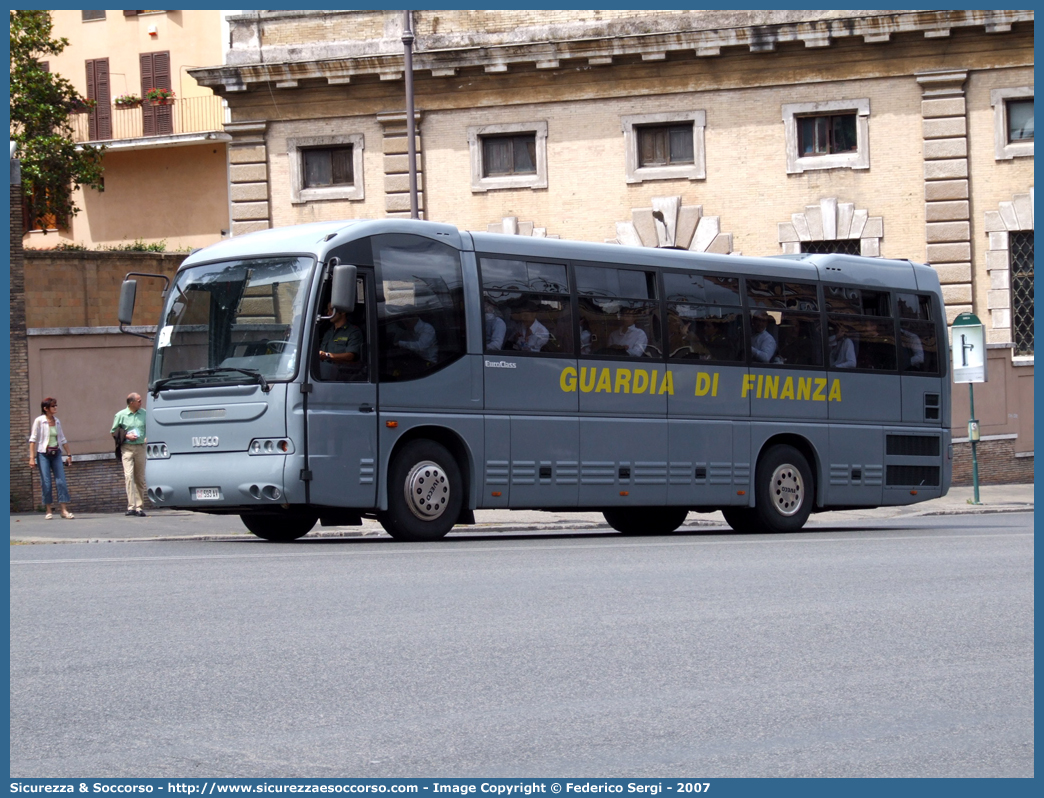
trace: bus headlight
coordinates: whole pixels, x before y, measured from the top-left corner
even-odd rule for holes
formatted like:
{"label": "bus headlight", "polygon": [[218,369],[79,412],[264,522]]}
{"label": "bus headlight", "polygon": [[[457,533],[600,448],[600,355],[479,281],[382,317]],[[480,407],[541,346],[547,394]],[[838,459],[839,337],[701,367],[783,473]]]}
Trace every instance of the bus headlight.
{"label": "bus headlight", "polygon": [[170,454],[167,445],[164,443],[155,443],[151,444],[146,444],[146,453],[147,459],[170,459]]}
{"label": "bus headlight", "polygon": [[283,438],[277,439],[253,439],[248,446],[248,455],[285,455],[294,453],[294,448],[292,443],[289,439]]}

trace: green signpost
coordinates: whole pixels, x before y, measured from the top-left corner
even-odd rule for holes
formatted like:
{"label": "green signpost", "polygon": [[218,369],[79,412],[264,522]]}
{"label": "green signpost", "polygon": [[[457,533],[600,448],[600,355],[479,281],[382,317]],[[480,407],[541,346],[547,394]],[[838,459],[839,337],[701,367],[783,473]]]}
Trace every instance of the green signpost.
{"label": "green signpost", "polygon": [[953,383],[968,383],[970,404],[968,435],[972,450],[973,498],[968,502],[975,505],[980,504],[977,453],[977,444],[980,438],[979,422],[975,419],[973,384],[987,382],[987,357],[984,325],[973,313],[961,313],[955,319],[951,327],[953,371]]}

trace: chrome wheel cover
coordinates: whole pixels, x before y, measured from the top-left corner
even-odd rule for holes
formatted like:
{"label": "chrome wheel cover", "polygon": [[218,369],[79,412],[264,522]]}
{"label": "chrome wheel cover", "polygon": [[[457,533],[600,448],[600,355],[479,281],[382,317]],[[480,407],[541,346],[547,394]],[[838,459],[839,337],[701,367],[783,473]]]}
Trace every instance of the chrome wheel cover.
{"label": "chrome wheel cover", "polygon": [[794,465],[785,463],[778,466],[772,474],[770,486],[770,495],[775,509],[781,516],[788,517],[795,515],[803,505],[805,489],[801,473]]}
{"label": "chrome wheel cover", "polygon": [[446,509],[450,495],[450,484],[446,472],[435,462],[425,461],[415,465],[407,475],[404,487],[405,500],[412,513],[418,518],[424,521],[431,521],[440,517]]}

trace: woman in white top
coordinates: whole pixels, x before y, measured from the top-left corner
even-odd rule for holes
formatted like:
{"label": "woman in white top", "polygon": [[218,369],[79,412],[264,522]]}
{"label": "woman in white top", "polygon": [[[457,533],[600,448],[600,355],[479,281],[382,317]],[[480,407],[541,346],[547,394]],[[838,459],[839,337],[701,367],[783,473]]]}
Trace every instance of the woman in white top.
{"label": "woman in white top", "polygon": [[50,521],[53,517],[53,486],[56,486],[61,517],[70,520],[75,516],[67,509],[67,504],[70,500],[64,472],[63,458],[61,452],[64,447],[66,463],[71,464],[71,454],[59,420],[55,415],[58,400],[48,397],[41,402],[42,415],[34,420],[29,441],[29,468],[39,466],[43,499],[46,509],[45,518]]}

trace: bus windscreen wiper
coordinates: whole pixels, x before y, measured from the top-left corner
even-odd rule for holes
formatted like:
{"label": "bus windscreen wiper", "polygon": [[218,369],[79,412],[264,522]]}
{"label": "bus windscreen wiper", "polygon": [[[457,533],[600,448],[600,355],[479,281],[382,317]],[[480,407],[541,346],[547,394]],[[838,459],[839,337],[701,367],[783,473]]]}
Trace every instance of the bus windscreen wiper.
{"label": "bus windscreen wiper", "polygon": [[223,366],[184,372],[178,372],[167,378],[156,381],[151,388],[152,396],[156,397],[161,389],[172,383],[188,379],[211,376],[227,372],[237,372],[252,378],[258,382],[266,394],[271,388],[259,370],[236,367]]}

